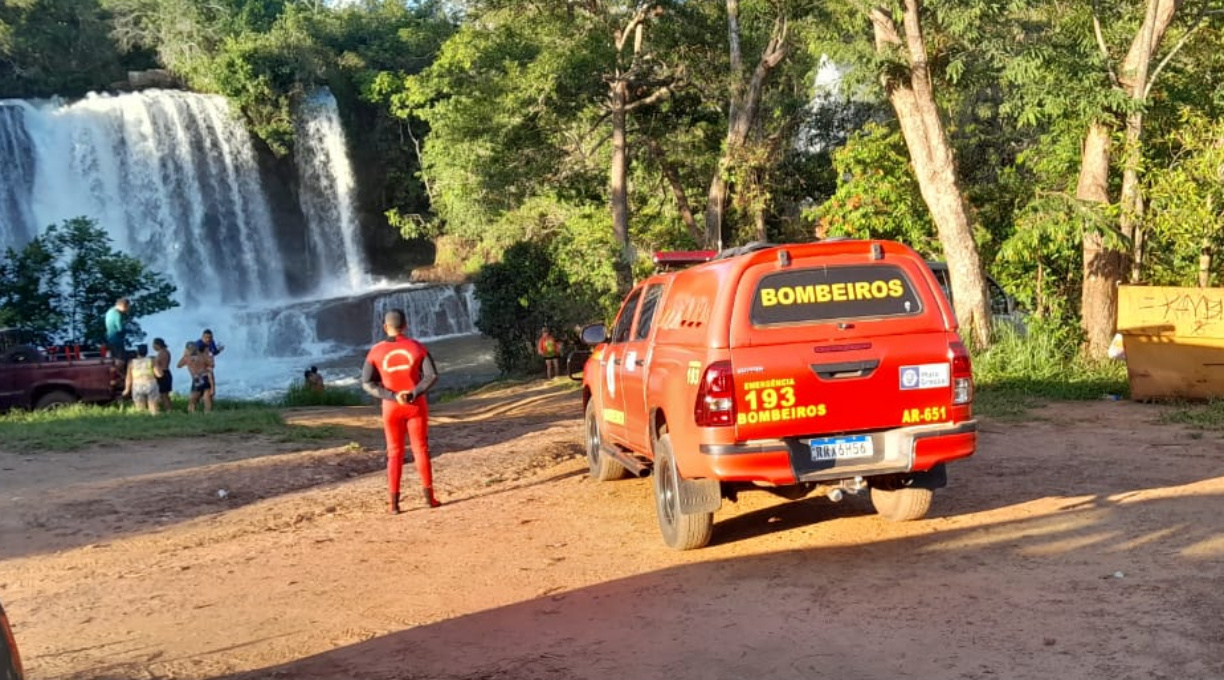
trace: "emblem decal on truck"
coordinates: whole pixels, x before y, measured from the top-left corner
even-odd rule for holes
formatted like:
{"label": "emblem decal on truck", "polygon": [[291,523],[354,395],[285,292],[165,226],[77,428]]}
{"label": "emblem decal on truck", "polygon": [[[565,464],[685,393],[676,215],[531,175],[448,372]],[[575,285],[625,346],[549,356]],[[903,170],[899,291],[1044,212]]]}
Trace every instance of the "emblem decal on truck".
{"label": "emblem decal on truck", "polygon": [[916,390],[946,387],[950,386],[950,366],[946,362],[936,364],[928,364],[900,367],[900,390]]}

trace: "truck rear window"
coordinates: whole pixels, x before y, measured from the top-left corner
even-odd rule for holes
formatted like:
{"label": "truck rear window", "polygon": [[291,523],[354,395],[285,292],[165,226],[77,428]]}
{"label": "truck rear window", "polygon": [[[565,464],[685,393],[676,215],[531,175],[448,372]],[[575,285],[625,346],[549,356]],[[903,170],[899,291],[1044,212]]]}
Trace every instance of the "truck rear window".
{"label": "truck rear window", "polygon": [[901,268],[894,265],[879,264],[806,268],[767,274],[760,279],[753,301],[751,321],[756,326],[818,322],[836,319],[871,318],[913,315],[920,314],[924,306]]}

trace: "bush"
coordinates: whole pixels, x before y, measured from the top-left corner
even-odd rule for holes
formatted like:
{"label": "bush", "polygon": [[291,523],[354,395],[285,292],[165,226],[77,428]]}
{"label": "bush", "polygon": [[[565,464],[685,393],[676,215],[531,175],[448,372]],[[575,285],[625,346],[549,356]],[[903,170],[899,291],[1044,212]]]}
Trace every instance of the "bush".
{"label": "bush", "polygon": [[541,365],[535,351],[535,342],[543,326],[550,326],[556,336],[572,348],[576,338],[570,330],[577,325],[606,319],[615,311],[620,299],[613,265],[616,255],[610,234],[602,235],[599,220],[593,220],[565,224],[548,240],[524,240],[507,247],[500,262],[484,265],[475,277],[476,295],[480,303],[479,330],[496,341],[495,357],[500,371],[510,375],[537,372]]}
{"label": "bush", "polygon": [[322,390],[315,390],[308,388],[302,380],[292,382],[279,404],[285,407],[331,406],[356,406],[368,404],[370,400],[364,393],[351,389],[326,387]]}
{"label": "bush", "polygon": [[1128,393],[1126,370],[1124,362],[1092,360],[1080,352],[1080,334],[1077,328],[1035,320],[1023,335],[1007,325],[996,328],[996,341],[989,349],[976,353],[973,360],[975,382],[978,391],[975,407],[982,415],[1019,415],[1040,400],[1079,400],[1098,399],[1105,395],[1124,395]]}

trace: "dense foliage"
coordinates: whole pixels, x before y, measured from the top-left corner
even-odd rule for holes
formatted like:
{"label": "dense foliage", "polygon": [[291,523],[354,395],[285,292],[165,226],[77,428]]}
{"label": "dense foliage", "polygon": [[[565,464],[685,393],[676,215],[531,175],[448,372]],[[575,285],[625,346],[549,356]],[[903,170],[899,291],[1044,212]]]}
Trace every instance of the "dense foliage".
{"label": "dense foliage", "polygon": [[[122,79],[124,69],[160,65],[193,88],[225,94],[243,110],[253,131],[277,154],[292,152],[295,103],[312,89],[327,84],[340,101],[367,204],[406,237],[434,240],[443,276],[476,275],[488,304],[482,328],[505,342],[503,366],[519,364],[518,349],[543,323],[570,324],[611,313],[628,270],[641,275],[651,249],[734,245],[756,239],[801,240],[837,234],[901,239],[934,259],[947,253],[891,93],[913,65],[911,43],[884,50],[879,26],[919,28],[938,120],[954,153],[955,184],[968,209],[972,238],[986,268],[1068,348],[1077,345],[1079,320],[1100,303],[1085,284],[1085,254],[1090,242],[1120,256],[1114,281],[1209,285],[1220,281],[1220,156],[1224,87],[1221,16],[1210,0],[1127,0],[1111,3],[944,0],[858,2],[796,0],[654,1],[379,0],[333,3],[308,0],[12,0],[0,7],[0,96],[77,95]],[[1084,153],[1094,134],[1107,148],[1095,158]],[[1143,31],[1144,20],[1162,20],[1159,30]],[[29,251],[30,267],[49,254]],[[1136,60],[1148,34],[1148,60]]]}
{"label": "dense foliage", "polygon": [[138,259],[114,250],[108,234],[89,219],[77,218],[52,226],[20,250],[8,249],[0,259],[0,327],[17,327],[29,332],[43,342],[76,342],[99,345],[105,337],[104,314],[120,297],[130,299],[129,338],[140,339],[143,334],[136,319],[178,306],[173,297],[176,288],[161,274],[147,269]]}
{"label": "dense foliage", "polygon": [[[520,241],[507,247],[500,261],[483,266],[474,278],[480,309],[478,328],[496,341],[496,358],[499,368],[507,373],[530,372],[539,367],[534,344],[543,327],[549,327],[558,338],[572,347],[577,339],[573,329],[577,326],[610,318],[619,303],[616,274],[614,270],[615,245],[607,232],[601,239],[590,218],[584,223],[581,215],[572,215],[572,221],[557,225],[554,233],[544,238]],[[571,253],[584,255],[578,258],[562,258]]]}

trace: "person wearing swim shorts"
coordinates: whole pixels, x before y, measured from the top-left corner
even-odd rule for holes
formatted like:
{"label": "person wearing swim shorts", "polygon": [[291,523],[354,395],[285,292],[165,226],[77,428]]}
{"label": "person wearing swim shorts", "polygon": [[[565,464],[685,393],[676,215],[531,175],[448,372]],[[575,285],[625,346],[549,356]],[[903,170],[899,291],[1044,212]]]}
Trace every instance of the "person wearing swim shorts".
{"label": "person wearing swim shorts", "polygon": [[205,413],[212,411],[213,401],[213,357],[205,351],[201,351],[195,341],[190,341],[185,346],[184,353],[176,366],[180,368],[186,367],[191,377],[191,386],[188,407],[188,412],[195,412],[198,403],[202,400]]}
{"label": "person wearing swim shorts", "polygon": [[204,329],[201,334],[201,338],[196,343],[200,352],[205,353],[209,356],[213,367],[210,377],[209,399],[214,399],[216,394],[215,359],[225,348],[226,346],[216,343],[212,329]]}

